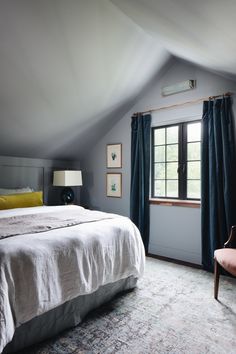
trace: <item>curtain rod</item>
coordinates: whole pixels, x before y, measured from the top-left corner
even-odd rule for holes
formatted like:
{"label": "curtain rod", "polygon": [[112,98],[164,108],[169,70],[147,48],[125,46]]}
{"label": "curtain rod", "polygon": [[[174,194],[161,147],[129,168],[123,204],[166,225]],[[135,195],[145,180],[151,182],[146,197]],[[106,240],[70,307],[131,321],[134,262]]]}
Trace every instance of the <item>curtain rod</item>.
{"label": "curtain rod", "polygon": [[150,113],[156,111],[172,108],[187,105],[192,104],[199,103],[207,99],[211,100],[219,97],[230,96],[234,94],[230,92],[226,92],[226,93],[214,96],[209,96],[200,98],[195,100],[179,103],[173,105],[165,106],[148,110],[147,111],[139,112],[134,113],[134,116],[138,116],[138,114],[143,114]]}

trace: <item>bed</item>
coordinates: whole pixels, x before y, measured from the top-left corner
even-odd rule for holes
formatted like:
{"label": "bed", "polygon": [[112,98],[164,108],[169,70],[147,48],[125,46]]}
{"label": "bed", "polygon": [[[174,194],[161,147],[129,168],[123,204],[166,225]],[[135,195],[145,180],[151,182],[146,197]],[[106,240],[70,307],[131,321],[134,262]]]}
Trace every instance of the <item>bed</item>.
{"label": "bed", "polygon": [[143,275],[145,258],[143,244],[138,230],[128,218],[117,215],[89,210],[73,205],[65,206],[41,206],[0,210],[0,217],[0,353],[10,353],[21,349],[55,335],[65,329],[77,325],[88,312],[109,300],[121,291],[134,288],[139,277]]}

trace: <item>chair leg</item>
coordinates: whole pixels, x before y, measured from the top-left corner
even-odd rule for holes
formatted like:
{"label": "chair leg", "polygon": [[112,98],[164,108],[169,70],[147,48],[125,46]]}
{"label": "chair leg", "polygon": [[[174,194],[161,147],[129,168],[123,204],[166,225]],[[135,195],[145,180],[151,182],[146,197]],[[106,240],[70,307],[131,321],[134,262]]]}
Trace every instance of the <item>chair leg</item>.
{"label": "chair leg", "polygon": [[220,267],[216,259],[215,258],[214,265],[214,297],[217,301],[218,297],[219,282],[220,272]]}

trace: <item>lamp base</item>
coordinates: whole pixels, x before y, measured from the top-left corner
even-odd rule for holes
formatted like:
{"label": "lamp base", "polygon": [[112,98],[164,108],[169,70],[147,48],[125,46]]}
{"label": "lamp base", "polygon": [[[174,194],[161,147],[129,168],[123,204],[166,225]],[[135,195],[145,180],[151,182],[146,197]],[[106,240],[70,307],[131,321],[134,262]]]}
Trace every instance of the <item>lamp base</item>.
{"label": "lamp base", "polygon": [[73,203],[74,199],[74,193],[72,189],[73,188],[67,187],[63,188],[63,189],[61,193],[61,199],[64,205],[65,203],[65,205]]}

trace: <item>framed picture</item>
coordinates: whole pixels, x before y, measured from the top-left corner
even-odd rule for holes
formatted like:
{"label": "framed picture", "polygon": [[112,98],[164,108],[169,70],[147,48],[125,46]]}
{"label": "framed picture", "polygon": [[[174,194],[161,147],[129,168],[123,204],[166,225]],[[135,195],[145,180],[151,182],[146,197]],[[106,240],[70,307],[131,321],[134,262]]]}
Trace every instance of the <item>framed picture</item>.
{"label": "framed picture", "polygon": [[122,166],[122,144],[107,144],[107,168],[121,168]]}
{"label": "framed picture", "polygon": [[114,197],[121,198],[122,194],[122,174],[120,173],[107,173],[106,176],[106,189],[107,197]]}

